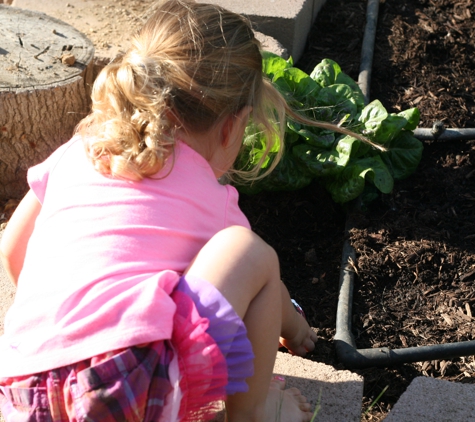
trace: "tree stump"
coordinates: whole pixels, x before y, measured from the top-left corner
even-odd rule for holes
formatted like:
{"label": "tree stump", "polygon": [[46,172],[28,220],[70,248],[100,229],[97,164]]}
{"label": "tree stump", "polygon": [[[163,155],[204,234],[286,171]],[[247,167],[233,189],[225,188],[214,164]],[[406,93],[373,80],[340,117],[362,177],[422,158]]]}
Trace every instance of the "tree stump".
{"label": "tree stump", "polygon": [[70,138],[79,121],[88,114],[90,106],[90,91],[93,81],[93,64],[94,48],[92,42],[83,34],[70,25],[44,14],[23,9],[0,5],[0,200],[23,197],[28,188],[26,177],[28,168],[44,160],[59,146]]}

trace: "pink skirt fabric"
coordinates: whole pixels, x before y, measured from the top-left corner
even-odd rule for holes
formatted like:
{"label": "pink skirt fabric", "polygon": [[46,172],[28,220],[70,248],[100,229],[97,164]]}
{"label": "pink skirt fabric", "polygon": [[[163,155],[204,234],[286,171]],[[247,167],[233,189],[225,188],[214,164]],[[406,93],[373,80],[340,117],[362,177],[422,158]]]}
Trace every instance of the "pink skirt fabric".
{"label": "pink skirt fabric", "polygon": [[180,420],[187,421],[209,420],[213,417],[215,404],[233,393],[248,391],[245,379],[253,375],[253,361],[254,357],[244,324],[229,303],[214,286],[197,277],[183,276],[171,296],[177,305],[177,311],[175,315],[172,343],[176,348],[179,361],[181,378],[180,385],[183,395],[180,413]]}

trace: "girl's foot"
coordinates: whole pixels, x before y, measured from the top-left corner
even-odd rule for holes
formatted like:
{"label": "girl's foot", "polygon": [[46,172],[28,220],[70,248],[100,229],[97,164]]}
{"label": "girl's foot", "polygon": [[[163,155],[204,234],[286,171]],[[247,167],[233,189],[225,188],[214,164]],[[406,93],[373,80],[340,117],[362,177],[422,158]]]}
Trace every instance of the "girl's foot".
{"label": "girl's foot", "polygon": [[316,333],[312,330],[302,315],[296,314],[300,320],[299,329],[295,336],[293,338],[289,339],[280,338],[280,343],[285,347],[293,354],[301,356],[305,356],[309,352],[314,350],[317,339]]}
{"label": "girl's foot", "polygon": [[270,383],[266,404],[266,417],[265,422],[310,422],[313,415],[311,411],[311,406],[306,399],[297,388],[291,388],[285,389],[285,381],[281,376],[276,376]]}

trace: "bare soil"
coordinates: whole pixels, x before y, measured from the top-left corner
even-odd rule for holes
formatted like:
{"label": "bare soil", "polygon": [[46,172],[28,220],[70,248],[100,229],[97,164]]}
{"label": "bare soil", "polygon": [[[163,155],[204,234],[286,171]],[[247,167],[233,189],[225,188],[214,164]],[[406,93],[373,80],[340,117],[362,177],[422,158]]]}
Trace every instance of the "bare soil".
{"label": "bare soil", "polygon": [[[391,195],[384,195],[356,217],[349,238],[357,253],[355,289],[353,307],[353,330],[358,348],[381,347],[399,348],[474,340],[475,287],[475,141],[426,142],[422,160],[416,173],[406,180],[397,183]],[[421,113],[420,127],[430,127],[437,119],[454,128],[475,127],[475,3],[471,0],[387,0],[381,2],[372,74],[371,99],[379,99],[391,113],[417,106]],[[254,197],[243,196],[241,202],[256,231],[276,249],[282,262],[282,276],[292,295],[303,307],[311,324],[319,329],[318,349],[308,358],[342,368],[337,358],[332,340],[335,333],[335,315],[338,298],[339,273],[346,217],[345,208],[332,203],[326,192],[316,183],[298,192],[261,194]],[[325,4],[310,35],[306,53],[297,65],[309,73],[323,58],[334,59],[354,80],[358,79],[367,1],[333,0]],[[414,378],[421,375],[467,383],[475,383],[475,362],[472,356],[451,360],[404,364],[388,368],[371,368],[359,371],[365,378],[364,409],[388,386],[381,399],[362,420],[381,421]]]}

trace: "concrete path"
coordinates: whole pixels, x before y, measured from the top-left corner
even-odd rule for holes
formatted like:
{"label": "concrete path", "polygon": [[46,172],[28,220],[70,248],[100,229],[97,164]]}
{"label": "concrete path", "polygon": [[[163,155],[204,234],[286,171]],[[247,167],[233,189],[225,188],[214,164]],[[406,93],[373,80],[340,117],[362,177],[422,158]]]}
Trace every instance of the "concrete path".
{"label": "concrete path", "polygon": [[[108,61],[127,48],[127,35],[139,27],[144,20],[154,11],[154,0],[72,0],[68,2],[61,0],[50,0],[41,2],[37,0],[2,0],[14,6],[42,12],[70,24],[88,36],[95,45],[98,58],[103,58]],[[297,61],[303,53],[308,33],[317,14],[326,0],[242,0],[238,1],[230,0],[215,0],[216,3],[235,12],[245,14],[251,19],[256,30],[277,41],[280,48],[286,51]],[[268,47],[273,51],[275,42],[270,39]],[[201,3],[209,0],[196,0]]]}
{"label": "concrete path", "polygon": [[[12,0],[12,7],[27,9],[43,13],[66,22],[85,34],[93,43],[95,48],[94,62],[96,66],[96,73],[105,65],[125,52],[129,45],[129,34],[137,31],[154,11],[154,0],[120,0],[116,1],[106,0],[71,0],[67,2],[60,0],[49,0],[45,2],[39,2],[35,0]],[[257,37],[265,50],[270,51],[283,57],[288,58],[291,53],[283,44],[276,39],[261,32],[256,32]],[[299,40],[299,48],[303,48],[306,37]],[[286,38],[282,37],[285,42],[290,43]]]}

